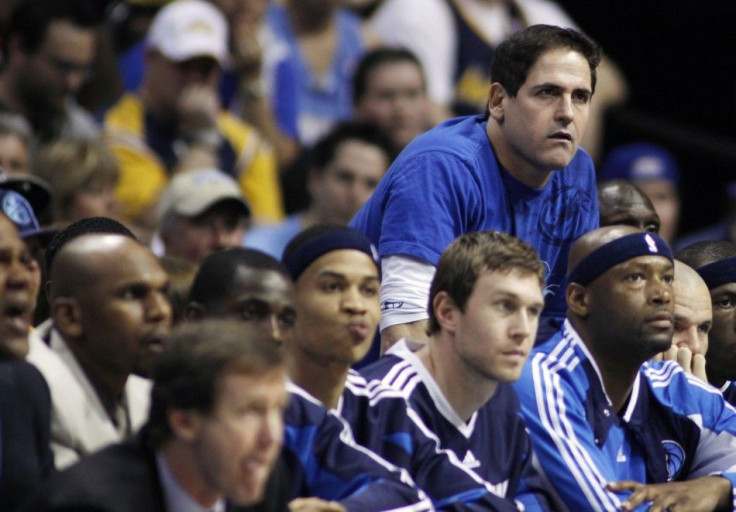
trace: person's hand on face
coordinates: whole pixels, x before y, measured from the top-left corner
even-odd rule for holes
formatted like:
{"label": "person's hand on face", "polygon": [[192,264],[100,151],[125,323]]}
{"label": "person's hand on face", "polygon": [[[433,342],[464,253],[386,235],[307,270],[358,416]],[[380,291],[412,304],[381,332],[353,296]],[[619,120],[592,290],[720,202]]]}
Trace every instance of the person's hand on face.
{"label": "person's hand on face", "polygon": [[654,361],[675,361],[682,367],[685,372],[691,374],[704,382],[708,382],[705,365],[706,361],[705,356],[701,354],[693,354],[689,348],[672,345],[668,350],[659,354],[652,359]]}
{"label": "person's hand on face", "polygon": [[217,120],[217,116],[219,109],[219,101],[216,90],[208,86],[200,84],[190,84],[183,89],[176,106],[179,122],[179,129],[182,134],[191,136],[205,130],[216,129]]}

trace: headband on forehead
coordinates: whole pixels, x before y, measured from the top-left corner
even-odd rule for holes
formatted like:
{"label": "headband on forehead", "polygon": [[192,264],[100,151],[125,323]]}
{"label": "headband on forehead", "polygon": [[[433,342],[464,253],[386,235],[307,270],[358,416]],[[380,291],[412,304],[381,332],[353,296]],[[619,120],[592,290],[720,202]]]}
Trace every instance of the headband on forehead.
{"label": "headband on forehead", "polygon": [[578,264],[568,275],[567,282],[575,282],[585,286],[609,269],[620,263],[639,256],[652,255],[659,255],[673,261],[673,256],[671,250],[664,240],[655,233],[634,233],[612,241],[598,248],[581,260]]}
{"label": "headband on forehead", "polygon": [[348,249],[360,251],[368,255],[379,270],[377,251],[367,238],[360,232],[350,228],[338,228],[318,235],[288,254],[284,254],[282,262],[295,282],[309,265],[321,256],[329,252]]}
{"label": "headband on forehead", "polygon": [[736,257],[732,257],[710,263],[700,268],[696,269],[697,272],[705,282],[709,290],[713,289],[724,284],[729,283],[736,282]]}

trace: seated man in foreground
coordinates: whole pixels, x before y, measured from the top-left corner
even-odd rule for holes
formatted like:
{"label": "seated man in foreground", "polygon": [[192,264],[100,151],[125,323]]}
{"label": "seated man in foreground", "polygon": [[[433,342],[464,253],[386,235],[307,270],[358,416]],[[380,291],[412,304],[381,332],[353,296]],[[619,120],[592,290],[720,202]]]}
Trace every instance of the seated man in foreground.
{"label": "seated man in foreground", "polygon": [[[150,417],[144,430],[134,440],[108,447],[58,475],[48,489],[42,501],[31,510],[166,511],[201,510],[244,511],[263,497],[266,481],[279,452],[283,436],[283,414],[288,398],[285,388],[285,367],[282,355],[275,344],[263,343],[257,330],[241,324],[215,321],[186,325],[173,333],[155,372]],[[285,506],[282,489],[280,495],[275,493],[268,498]]]}
{"label": "seated man in foreground", "polygon": [[629,226],[610,226],[587,233],[572,245],[568,269],[566,296],[568,305],[567,319],[559,333],[533,351],[516,387],[533,446],[545,475],[570,510],[631,510],[642,505],[643,509],[703,511],[732,510],[734,500],[733,484],[736,478],[736,410],[726,404],[717,390],[707,386],[673,362],[653,363],[648,360],[671,347],[674,322],[673,280],[674,270],[671,250],[657,234],[641,232]]}
{"label": "seated man in foreground", "polygon": [[534,342],[543,302],[544,266],[532,246],[506,233],[488,231],[461,235],[442,253],[430,291],[428,344],[422,346],[403,338],[374,364],[360,371],[368,378],[378,378],[400,392],[439,439],[442,448],[454,452],[464,465],[494,485],[499,494],[523,504],[527,511],[547,508],[547,498],[538,475],[532,466],[531,444],[522,421],[517,396],[509,383],[517,379]]}

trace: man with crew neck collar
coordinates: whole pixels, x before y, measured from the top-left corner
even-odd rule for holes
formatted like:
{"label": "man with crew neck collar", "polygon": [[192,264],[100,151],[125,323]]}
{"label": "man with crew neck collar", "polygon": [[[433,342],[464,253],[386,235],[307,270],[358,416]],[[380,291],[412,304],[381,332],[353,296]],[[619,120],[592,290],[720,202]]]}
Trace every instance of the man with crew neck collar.
{"label": "man with crew neck collar", "polygon": [[674,266],[671,250],[660,236],[628,226],[610,226],[587,233],[574,243],[570,255],[566,294],[568,313],[562,329],[550,340],[534,349],[515,388],[541,469],[569,510],[662,510],[732,510],[736,475],[736,410],[726,404],[718,392],[686,372],[674,361],[655,363],[648,360],[671,346],[675,315],[673,294]]}
{"label": "man with crew neck collar", "polygon": [[537,24],[513,35],[496,49],[491,67],[492,83],[489,90],[486,114],[452,119],[413,140],[393,163],[372,196],[350,223],[364,233],[378,247],[384,279],[381,288],[381,339],[384,351],[401,337],[425,342],[428,292],[441,252],[457,237],[468,232],[491,230],[503,231],[529,242],[547,266],[547,281],[544,291],[546,306],[537,332],[540,341],[553,334],[565,316],[563,284],[569,247],[576,238],[599,225],[594,170],[590,157],[579,147],[586,128],[601,50],[596,44],[575,30]]}

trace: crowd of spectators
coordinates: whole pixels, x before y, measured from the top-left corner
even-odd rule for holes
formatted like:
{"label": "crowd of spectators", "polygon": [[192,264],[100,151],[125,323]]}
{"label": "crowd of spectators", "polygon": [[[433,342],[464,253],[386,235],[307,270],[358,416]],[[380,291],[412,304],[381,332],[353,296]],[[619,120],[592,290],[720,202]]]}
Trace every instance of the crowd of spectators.
{"label": "crowd of spectators", "polygon": [[621,68],[552,0],[8,0],[0,3],[0,511],[190,511],[567,510],[736,510],[736,213],[695,233],[680,234],[682,171],[670,148],[640,140],[603,152],[605,113],[630,94]]}

